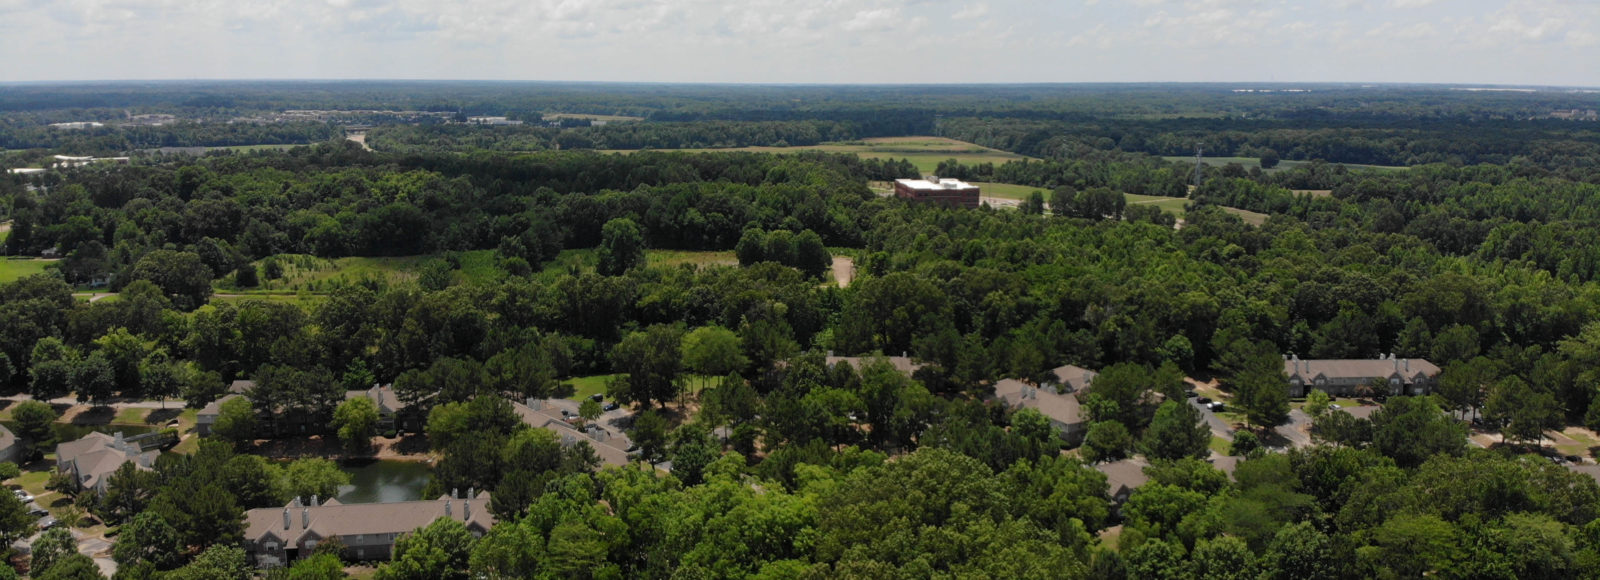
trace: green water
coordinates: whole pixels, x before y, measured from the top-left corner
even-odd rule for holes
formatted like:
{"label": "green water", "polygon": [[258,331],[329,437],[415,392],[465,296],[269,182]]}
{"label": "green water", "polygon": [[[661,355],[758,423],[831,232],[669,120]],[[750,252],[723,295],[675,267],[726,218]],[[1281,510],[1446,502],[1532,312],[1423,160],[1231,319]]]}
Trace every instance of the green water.
{"label": "green water", "polygon": [[420,500],[423,489],[431,478],[431,466],[423,462],[382,460],[341,461],[340,468],[351,476],[351,485],[341,486],[337,499],[343,503],[385,503]]}

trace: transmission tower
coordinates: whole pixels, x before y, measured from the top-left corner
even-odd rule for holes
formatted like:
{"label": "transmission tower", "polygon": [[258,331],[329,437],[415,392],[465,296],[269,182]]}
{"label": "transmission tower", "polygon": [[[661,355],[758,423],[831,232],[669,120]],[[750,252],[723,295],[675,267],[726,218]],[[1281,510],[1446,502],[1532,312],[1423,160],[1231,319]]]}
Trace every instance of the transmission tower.
{"label": "transmission tower", "polygon": [[1195,164],[1193,180],[1194,186],[1198,188],[1201,184],[1203,177],[1203,172],[1202,168],[1203,164],[1203,144],[1197,144],[1196,149]]}

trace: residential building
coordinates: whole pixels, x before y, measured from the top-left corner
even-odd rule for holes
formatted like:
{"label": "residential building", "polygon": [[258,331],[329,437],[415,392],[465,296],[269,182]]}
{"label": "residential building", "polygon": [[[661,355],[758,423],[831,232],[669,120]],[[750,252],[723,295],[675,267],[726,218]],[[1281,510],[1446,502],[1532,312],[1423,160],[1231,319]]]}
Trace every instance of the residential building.
{"label": "residential building", "polygon": [[215,424],[220,414],[220,409],[223,403],[232,399],[238,398],[244,395],[230,393],[208,404],[198,412],[196,420],[195,432],[201,436],[207,436],[211,434]]}
{"label": "residential building", "polygon": [[1126,502],[1132,491],[1142,486],[1148,482],[1149,478],[1144,472],[1144,468],[1150,464],[1141,458],[1131,458],[1118,461],[1098,464],[1092,467],[1106,476],[1108,487],[1108,494],[1115,504],[1120,505]]}
{"label": "residential building", "polygon": [[633,444],[622,431],[610,428],[598,421],[588,423],[581,429],[576,425],[582,421],[577,415],[577,402],[557,399],[529,399],[526,403],[512,402],[513,408],[526,424],[555,433],[564,446],[570,446],[585,442],[594,450],[604,466],[626,466],[634,460],[634,454],[629,451]]}
{"label": "residential building", "polygon": [[152,470],[159,451],[143,451],[138,443],[128,441],[120,431],[113,436],[102,433],[92,433],[78,440],[59,444],[56,449],[57,459],[57,472],[69,475],[80,489],[90,489],[103,493],[107,490],[107,478],[125,463],[133,463],[141,470]]}
{"label": "residential building", "polygon": [[390,385],[376,385],[364,391],[346,391],[346,400],[361,397],[369,398],[374,402],[380,417],[378,428],[381,433],[392,429],[404,432],[420,432],[425,428],[426,417],[420,413],[413,412],[407,404],[399,400]]}
{"label": "residential building", "polygon": [[1080,442],[1087,429],[1087,419],[1075,395],[1059,393],[1054,386],[1033,386],[1014,379],[1005,379],[994,383],[994,399],[1002,402],[1011,410],[1020,410],[1026,408],[1034,409],[1044,415],[1069,443],[1074,444]]}
{"label": "residential building", "polygon": [[518,120],[511,120],[504,116],[477,116],[475,117],[469,117],[467,123],[469,124],[495,126],[509,126],[522,125],[524,121]]}
{"label": "residential building", "polygon": [[244,547],[251,562],[260,567],[284,566],[309,555],[319,543],[336,540],[345,546],[345,559],[356,561],[389,560],[397,538],[444,518],[461,521],[474,536],[482,536],[494,525],[495,519],[490,509],[491,495],[486,491],[478,494],[469,489],[465,498],[454,493],[432,500],[363,504],[344,504],[332,499],[320,503],[315,496],[304,502],[297,497],[282,508],[259,508],[246,511]]}
{"label": "residential building", "polygon": [[1063,394],[1074,393],[1087,389],[1098,373],[1075,365],[1066,365],[1051,370],[1051,374],[1054,378],[1057,391]]}
{"label": "residential building", "polygon": [[919,203],[936,203],[954,207],[977,208],[980,204],[980,189],[976,186],[954,179],[939,179],[935,181],[915,179],[898,179],[894,185],[895,196]]}
{"label": "residential building", "polygon": [[19,462],[20,456],[21,446],[18,439],[13,432],[8,429],[4,425],[0,425],[0,461]]}
{"label": "residential building", "polygon": [[1402,359],[1390,354],[1373,360],[1327,359],[1300,359],[1296,354],[1284,357],[1284,373],[1287,378],[1290,396],[1295,397],[1305,396],[1312,389],[1321,390],[1335,396],[1356,396],[1360,387],[1381,382],[1388,385],[1387,392],[1372,393],[1378,395],[1419,395],[1431,392],[1441,371],[1439,367],[1423,359]]}

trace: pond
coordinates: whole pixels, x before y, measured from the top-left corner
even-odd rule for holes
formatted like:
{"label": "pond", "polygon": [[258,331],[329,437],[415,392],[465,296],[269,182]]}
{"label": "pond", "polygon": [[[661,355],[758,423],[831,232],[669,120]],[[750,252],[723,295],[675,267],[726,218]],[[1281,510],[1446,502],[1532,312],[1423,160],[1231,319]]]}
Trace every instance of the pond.
{"label": "pond", "polygon": [[340,462],[340,469],[350,475],[351,483],[341,487],[337,499],[343,503],[383,503],[420,500],[423,489],[430,481],[432,468],[428,463],[413,461],[378,460],[358,460]]}

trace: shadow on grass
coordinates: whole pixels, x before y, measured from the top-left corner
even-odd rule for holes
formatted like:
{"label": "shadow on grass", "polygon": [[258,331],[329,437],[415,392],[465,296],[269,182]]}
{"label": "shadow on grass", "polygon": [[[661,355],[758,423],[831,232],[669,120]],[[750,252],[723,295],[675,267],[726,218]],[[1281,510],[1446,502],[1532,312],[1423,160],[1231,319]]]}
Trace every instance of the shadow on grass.
{"label": "shadow on grass", "polygon": [[145,423],[155,425],[163,425],[177,418],[183,412],[183,408],[171,408],[167,409],[155,409],[150,412],[145,419]]}
{"label": "shadow on grass", "polygon": [[73,418],[71,423],[75,425],[104,425],[108,424],[116,417],[117,413],[116,409],[108,406],[106,407],[92,407],[80,413]]}

